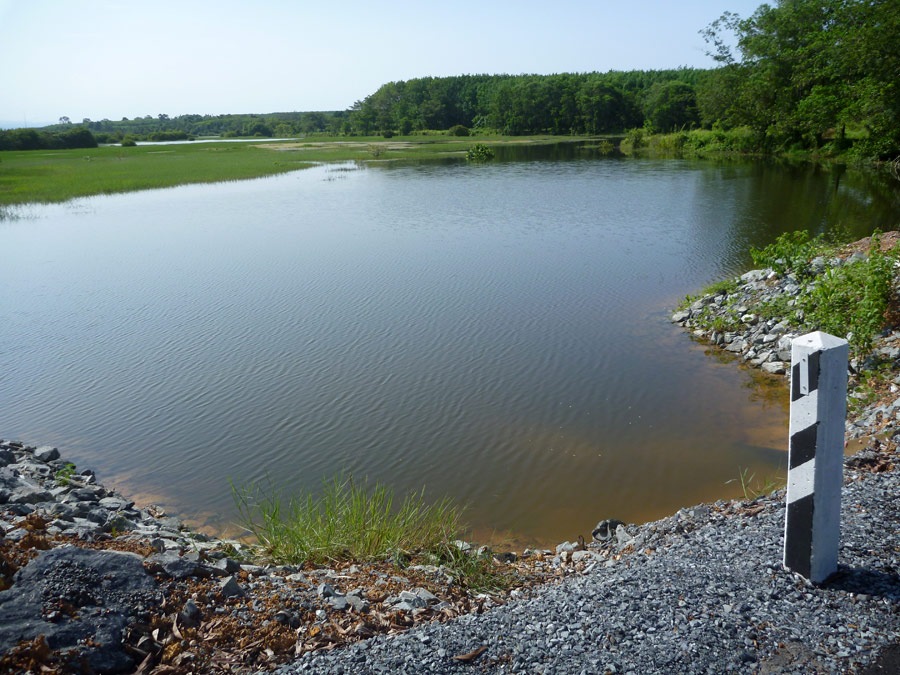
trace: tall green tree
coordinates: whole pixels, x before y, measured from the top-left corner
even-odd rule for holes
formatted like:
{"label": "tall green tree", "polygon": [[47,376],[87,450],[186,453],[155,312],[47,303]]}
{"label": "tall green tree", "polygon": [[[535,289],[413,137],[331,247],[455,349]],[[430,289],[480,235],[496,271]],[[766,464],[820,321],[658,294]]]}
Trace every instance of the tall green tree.
{"label": "tall green tree", "polygon": [[[727,99],[731,102],[718,110],[720,121],[728,125],[746,125],[756,130],[770,148],[798,146],[816,147],[829,140],[843,141],[846,127],[860,127],[869,133],[860,146],[861,153],[888,158],[900,152],[900,95],[897,82],[900,71],[900,4],[895,0],[778,0],[774,5],[764,4],[747,20],[727,12],[703,32],[711,47],[711,55],[724,65],[717,84],[728,86]],[[718,103],[706,88],[700,98],[705,120]],[[728,34],[735,35],[737,55],[729,48]]]}
{"label": "tall green tree", "polygon": [[668,132],[685,128],[692,128],[699,125],[700,119],[695,88],[684,82],[675,80],[655,83],[650,87],[645,106],[645,117],[657,131]]}

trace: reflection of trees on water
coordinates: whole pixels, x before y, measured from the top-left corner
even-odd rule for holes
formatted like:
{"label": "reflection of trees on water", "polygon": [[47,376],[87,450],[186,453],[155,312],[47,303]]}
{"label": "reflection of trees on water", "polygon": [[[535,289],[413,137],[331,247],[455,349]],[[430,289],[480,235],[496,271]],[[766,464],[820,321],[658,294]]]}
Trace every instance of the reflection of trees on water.
{"label": "reflection of trees on water", "polygon": [[[708,161],[696,163],[706,186],[714,184],[715,204],[699,203],[693,207],[701,210],[714,209],[718,218],[696,218],[697,226],[711,228],[701,234],[705,238],[720,238],[726,235],[731,241],[730,250],[736,254],[736,267],[746,269],[750,266],[749,247],[760,248],[770,243],[785,231],[805,230],[813,234],[833,234],[851,240],[870,235],[876,228],[886,231],[896,229],[900,223],[900,183],[886,172],[864,171],[845,167],[769,160],[729,163]],[[719,231],[710,227],[713,222]]]}

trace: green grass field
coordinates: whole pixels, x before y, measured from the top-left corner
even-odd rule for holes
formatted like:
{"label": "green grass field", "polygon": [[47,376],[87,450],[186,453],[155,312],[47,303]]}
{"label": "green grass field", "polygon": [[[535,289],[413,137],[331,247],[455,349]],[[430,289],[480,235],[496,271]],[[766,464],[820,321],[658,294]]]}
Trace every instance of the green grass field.
{"label": "green grass field", "polygon": [[0,205],[40,202],[59,202],[78,197],[165,187],[191,183],[204,183],[255,178],[304,168],[318,162],[388,160],[463,155],[468,147],[477,142],[494,143],[557,142],[561,139],[534,137],[524,138],[425,136],[391,138],[313,138],[282,142],[218,142],[126,147],[103,147],[85,150],[27,151],[0,152]]}

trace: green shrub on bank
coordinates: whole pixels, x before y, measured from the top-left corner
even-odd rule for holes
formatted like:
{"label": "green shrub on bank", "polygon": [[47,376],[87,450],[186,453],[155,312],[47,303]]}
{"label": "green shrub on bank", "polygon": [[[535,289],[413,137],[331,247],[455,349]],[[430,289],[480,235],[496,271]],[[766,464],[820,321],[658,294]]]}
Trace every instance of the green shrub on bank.
{"label": "green shrub on bank", "polygon": [[822,235],[812,238],[805,230],[783,234],[772,244],[760,250],[751,248],[751,256],[757,266],[770,267],[780,274],[793,274],[804,286],[794,305],[792,320],[808,330],[819,330],[848,339],[856,356],[864,355],[871,351],[873,340],[885,328],[887,311],[893,297],[894,264],[898,257],[896,250],[885,253],[881,249],[878,233],[873,235],[869,255],[864,259],[846,263],[836,267],[813,268],[812,262],[816,257],[834,254],[833,247],[825,242]]}
{"label": "green shrub on bank", "polygon": [[885,327],[887,311],[893,296],[893,270],[897,252],[885,253],[881,251],[877,237],[873,236],[871,250],[867,259],[829,269],[817,277],[815,283],[801,295],[798,304],[803,313],[804,323],[811,328],[847,338],[857,355],[865,355],[871,351],[873,340]]}
{"label": "green shrub on bank", "polygon": [[762,154],[765,150],[762,137],[746,126],[729,130],[715,129],[702,129],[684,130],[668,133],[650,133],[647,129],[639,128],[628,131],[621,145],[623,153],[655,156],[674,156],[696,158]]}
{"label": "green shrub on bank", "polygon": [[771,268],[781,275],[792,273],[800,280],[809,279],[812,275],[811,261],[817,256],[825,252],[822,235],[812,238],[804,229],[793,232],[786,232],[779,236],[774,243],[768,245],[762,249],[750,248],[750,254],[754,264],[760,267]]}

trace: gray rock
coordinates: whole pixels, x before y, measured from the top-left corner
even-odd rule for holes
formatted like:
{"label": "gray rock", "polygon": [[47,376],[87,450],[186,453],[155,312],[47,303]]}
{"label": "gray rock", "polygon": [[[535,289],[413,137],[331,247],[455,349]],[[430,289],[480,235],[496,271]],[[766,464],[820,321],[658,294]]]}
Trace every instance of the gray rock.
{"label": "gray rock", "polygon": [[178,622],[181,627],[192,628],[199,626],[202,621],[202,613],[196,602],[192,599],[188,599],[183,608],[178,614]]}
{"label": "gray rock", "polygon": [[149,570],[155,574],[161,574],[176,579],[182,579],[197,575],[199,567],[198,563],[182,557],[176,553],[171,551],[165,553],[157,554],[150,556],[146,561]]}
{"label": "gray rock", "polygon": [[70,491],[68,497],[73,500],[77,501],[92,502],[98,502],[100,498],[98,489],[89,487],[81,487]]}
{"label": "gray rock", "polygon": [[337,595],[335,588],[331,584],[325,583],[320,583],[317,589],[317,593],[319,597],[325,598],[329,598]]}
{"label": "gray rock", "polygon": [[345,597],[348,604],[358,613],[364,613],[369,611],[370,606],[364,595],[362,590],[357,589],[357,590],[349,592]]}
{"label": "gray rock", "polygon": [[105,497],[99,500],[99,505],[107,510],[117,511],[130,508],[134,505],[134,501],[129,501],[117,496],[108,496],[110,497]]}
{"label": "gray rock", "polygon": [[22,482],[17,489],[12,491],[7,502],[18,504],[35,504],[53,501],[53,496],[49,491],[32,484]]}
{"label": "gray rock", "polygon": [[344,611],[352,605],[349,600],[344,596],[334,596],[327,599],[328,604],[334,609],[338,611]]}
{"label": "gray rock", "polygon": [[764,371],[771,374],[784,374],[786,371],[786,364],[781,361],[771,361],[769,362],[762,363],[761,368]]}
{"label": "gray rock", "polygon": [[628,532],[623,523],[616,527],[616,537],[617,543],[619,547],[624,547],[632,543],[633,538]]}
{"label": "gray rock", "polygon": [[588,550],[580,550],[574,551],[571,555],[571,560],[575,563],[582,562],[590,560],[599,560],[600,558],[597,554],[592,551]]}
{"label": "gray rock", "polygon": [[790,352],[792,345],[792,340],[796,337],[792,334],[785,334],[780,337],[777,343],[777,350]]}
{"label": "gray rock", "polygon": [[233,576],[229,576],[221,581],[219,584],[219,590],[224,597],[242,597],[247,594],[244,590]]}
{"label": "gray rock", "polygon": [[766,280],[769,275],[769,270],[763,269],[758,269],[756,270],[752,270],[745,273],[740,276],[741,281],[747,283],[752,283]]}
{"label": "gray rock", "polygon": [[576,550],[576,544],[567,541],[557,545],[556,550],[556,555],[570,554]]}
{"label": "gray rock", "polygon": [[213,566],[231,575],[237,574],[241,568],[240,564],[232,559],[227,557],[218,560],[213,563]]}
{"label": "gray rock", "polygon": [[897,360],[900,356],[900,347],[895,346],[891,345],[892,346],[883,347],[876,350],[876,354],[877,353],[886,358],[892,360]]}
{"label": "gray rock", "polygon": [[413,607],[411,608],[422,608],[426,606],[426,601],[424,600],[415,593],[410,591],[401,591],[399,595],[400,604],[407,603]]}
{"label": "gray rock", "polygon": [[724,349],[729,352],[738,353],[743,352],[747,345],[743,338],[736,338]]}
{"label": "gray rock", "polygon": [[[436,596],[426,589],[421,587],[417,587],[411,590],[416,596],[427,604],[434,604],[440,601]],[[401,595],[402,598],[402,592]]]}
{"label": "gray rock", "polygon": [[826,268],[826,259],[822,256],[817,256],[810,261],[810,267],[812,272],[817,275],[822,273]]}
{"label": "gray rock", "polygon": [[35,458],[43,462],[48,462],[59,459],[60,454],[57,448],[50,446],[42,446],[35,449],[34,454]]}
{"label": "gray rock", "polygon": [[710,514],[710,510],[709,506],[705,505],[699,505],[687,511],[690,518],[696,521],[705,521],[709,519]]}

